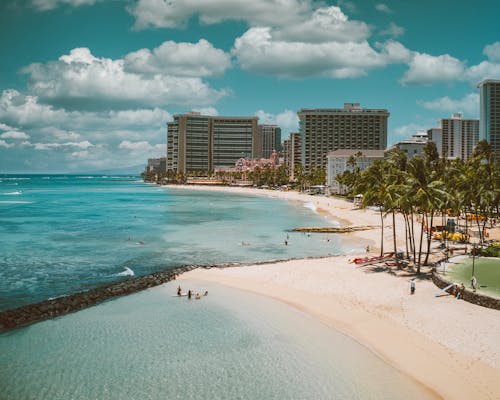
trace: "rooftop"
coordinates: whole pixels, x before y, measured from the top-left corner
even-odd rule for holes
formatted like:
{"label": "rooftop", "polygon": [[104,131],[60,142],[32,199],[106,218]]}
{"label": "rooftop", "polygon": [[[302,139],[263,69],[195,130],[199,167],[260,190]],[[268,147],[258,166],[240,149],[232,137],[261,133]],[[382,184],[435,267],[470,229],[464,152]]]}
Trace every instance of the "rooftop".
{"label": "rooftop", "polygon": [[479,88],[484,85],[487,84],[500,84],[500,80],[492,79],[486,79],[478,83],[477,87]]}

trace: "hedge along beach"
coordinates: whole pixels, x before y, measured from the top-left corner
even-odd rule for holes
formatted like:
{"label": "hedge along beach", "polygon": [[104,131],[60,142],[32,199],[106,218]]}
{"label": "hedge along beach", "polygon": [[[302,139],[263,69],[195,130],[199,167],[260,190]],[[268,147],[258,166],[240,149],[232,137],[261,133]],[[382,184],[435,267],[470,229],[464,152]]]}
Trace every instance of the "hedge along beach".
{"label": "hedge along beach", "polygon": [[[500,313],[496,310],[481,307],[456,299],[452,296],[434,297],[438,289],[430,279],[416,277],[416,295],[409,295],[409,279],[413,276],[404,271],[389,271],[383,266],[357,266],[349,262],[355,255],[309,260],[294,260],[271,265],[259,265],[220,269],[197,269],[181,275],[177,280],[186,287],[197,282],[212,282],[274,298],[304,312],[353,338],[374,352],[387,362],[431,389],[444,398],[455,399],[495,399],[500,397]],[[188,186],[188,190],[237,192],[285,199],[292,201],[312,203],[318,212],[339,222],[341,226],[367,226],[380,225],[380,213],[370,210],[361,210],[341,199],[319,196],[311,196],[291,191],[287,192],[249,188]],[[370,247],[370,253],[378,255],[381,229],[371,229],[346,234],[353,243],[362,242]],[[392,222],[388,216],[383,234],[385,250],[392,251]],[[396,225],[399,248],[404,248],[404,223],[398,216]],[[181,186],[168,186],[174,190],[186,190]],[[490,235],[498,235],[497,230]]]}

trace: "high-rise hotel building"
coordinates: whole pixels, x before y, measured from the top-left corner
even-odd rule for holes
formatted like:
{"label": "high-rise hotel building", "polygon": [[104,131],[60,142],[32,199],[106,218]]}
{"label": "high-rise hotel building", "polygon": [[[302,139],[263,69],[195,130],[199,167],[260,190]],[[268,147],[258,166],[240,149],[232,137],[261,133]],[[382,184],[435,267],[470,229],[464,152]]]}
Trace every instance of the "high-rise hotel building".
{"label": "high-rise hotel building", "polygon": [[167,170],[183,173],[192,172],[206,173],[217,168],[233,167],[238,158],[252,158],[256,153],[257,117],[235,117],[207,116],[193,112],[174,116],[174,121],[167,124]]}
{"label": "high-rise hotel building", "polygon": [[451,118],[441,119],[441,133],[440,137],[428,138],[435,142],[439,140],[440,141],[439,145],[436,143],[438,150],[440,156],[447,159],[452,159],[459,158],[465,160],[469,159],[472,155],[474,149],[479,139],[479,120],[475,119],[463,119],[461,113],[454,113]]}
{"label": "high-rise hotel building", "polygon": [[256,146],[257,148],[257,153],[254,158],[262,158],[269,159],[274,150],[277,152],[281,151],[282,148],[281,143],[281,128],[276,125],[258,125],[257,142]]}
{"label": "high-rise hotel building", "polygon": [[284,140],[283,146],[284,162],[288,169],[290,178],[294,180],[294,170],[296,165],[302,165],[301,154],[301,144],[300,133],[294,132],[289,134],[291,138]]}
{"label": "high-rise hotel building", "polygon": [[385,150],[387,143],[387,124],[390,113],[385,109],[363,109],[359,103],[345,103],[343,109],[301,109],[298,113],[302,152],[302,164],[304,168],[317,167],[325,168],[327,161],[327,153],[339,149],[378,150]]}
{"label": "high-rise hotel building", "polygon": [[494,159],[500,160],[500,80],[487,79],[479,83],[478,87],[480,90],[480,115],[479,136],[479,140],[486,140],[491,145]]}

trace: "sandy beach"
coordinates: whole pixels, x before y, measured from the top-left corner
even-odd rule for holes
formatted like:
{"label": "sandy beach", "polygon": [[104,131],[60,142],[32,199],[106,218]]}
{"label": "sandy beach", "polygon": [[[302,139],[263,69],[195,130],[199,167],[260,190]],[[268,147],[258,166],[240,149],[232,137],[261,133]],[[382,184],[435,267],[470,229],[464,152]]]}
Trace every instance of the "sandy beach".
{"label": "sandy beach", "polygon": [[[410,271],[394,271],[382,265],[359,267],[349,262],[353,255],[320,259],[296,260],[281,263],[209,270],[197,269],[178,277],[188,286],[189,281],[213,282],[267,296],[288,304],[316,318],[323,323],[344,333],[370,349],[386,361],[446,399],[500,399],[500,312],[457,300],[451,296],[434,297],[438,289],[428,278],[417,279],[415,296],[409,295],[409,280],[412,275]],[[344,226],[357,225],[380,225],[380,214],[371,210],[359,210],[345,200],[321,196],[312,196],[291,191],[287,192],[245,188],[188,186],[188,190],[209,190],[238,192],[312,203],[318,212]],[[345,234],[346,239],[360,241],[370,246],[370,255],[377,255],[380,241],[380,228]],[[393,251],[392,218],[386,217],[384,233],[384,251]],[[401,217],[395,222],[398,233],[398,248],[404,249],[404,226]],[[181,191],[187,187],[168,186]]]}

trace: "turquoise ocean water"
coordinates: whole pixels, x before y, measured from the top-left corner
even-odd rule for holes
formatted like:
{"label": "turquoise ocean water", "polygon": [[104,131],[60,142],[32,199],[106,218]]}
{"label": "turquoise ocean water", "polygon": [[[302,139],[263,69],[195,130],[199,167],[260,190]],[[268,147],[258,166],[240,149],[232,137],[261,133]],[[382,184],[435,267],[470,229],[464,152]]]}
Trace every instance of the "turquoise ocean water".
{"label": "turquoise ocean water", "polygon": [[[359,344],[303,314],[275,301],[213,284],[192,289],[211,293],[201,300],[173,297],[177,283],[172,282],[167,285],[110,301],[79,312],[0,334],[0,399],[222,399],[420,399],[433,398],[429,392],[386,364]],[[332,254],[362,250],[363,243],[345,248],[339,238],[288,232],[292,227],[327,225],[328,221],[313,212],[311,207],[260,197],[161,188],[143,183],[136,177],[91,176],[0,176],[0,310],[82,290],[104,283],[127,278],[128,274],[140,275],[179,265],[258,260]],[[282,244],[288,235],[289,246]]]}
{"label": "turquoise ocean water", "polygon": [[[289,233],[289,228],[330,223],[308,208],[283,201],[260,197],[162,188],[141,182],[138,177],[104,176],[0,176],[0,310],[6,309],[87,289],[100,284],[127,278],[127,274],[143,275],[166,268],[183,265],[264,260],[315,255],[337,254],[343,251],[339,239],[332,235],[329,243],[324,236]],[[289,246],[283,244],[288,234]]]}
{"label": "turquoise ocean water", "polygon": [[189,284],[196,291],[208,289],[209,295],[200,300],[172,297],[177,283],[172,282],[163,287],[159,287],[102,304],[55,320],[46,321],[0,336],[0,399],[15,399],[85,400],[92,399],[205,399],[223,400],[244,399],[302,399],[319,400],[326,399],[407,400],[433,399],[432,394],[383,362],[372,353],[349,338],[284,304],[259,296],[211,284]]}

